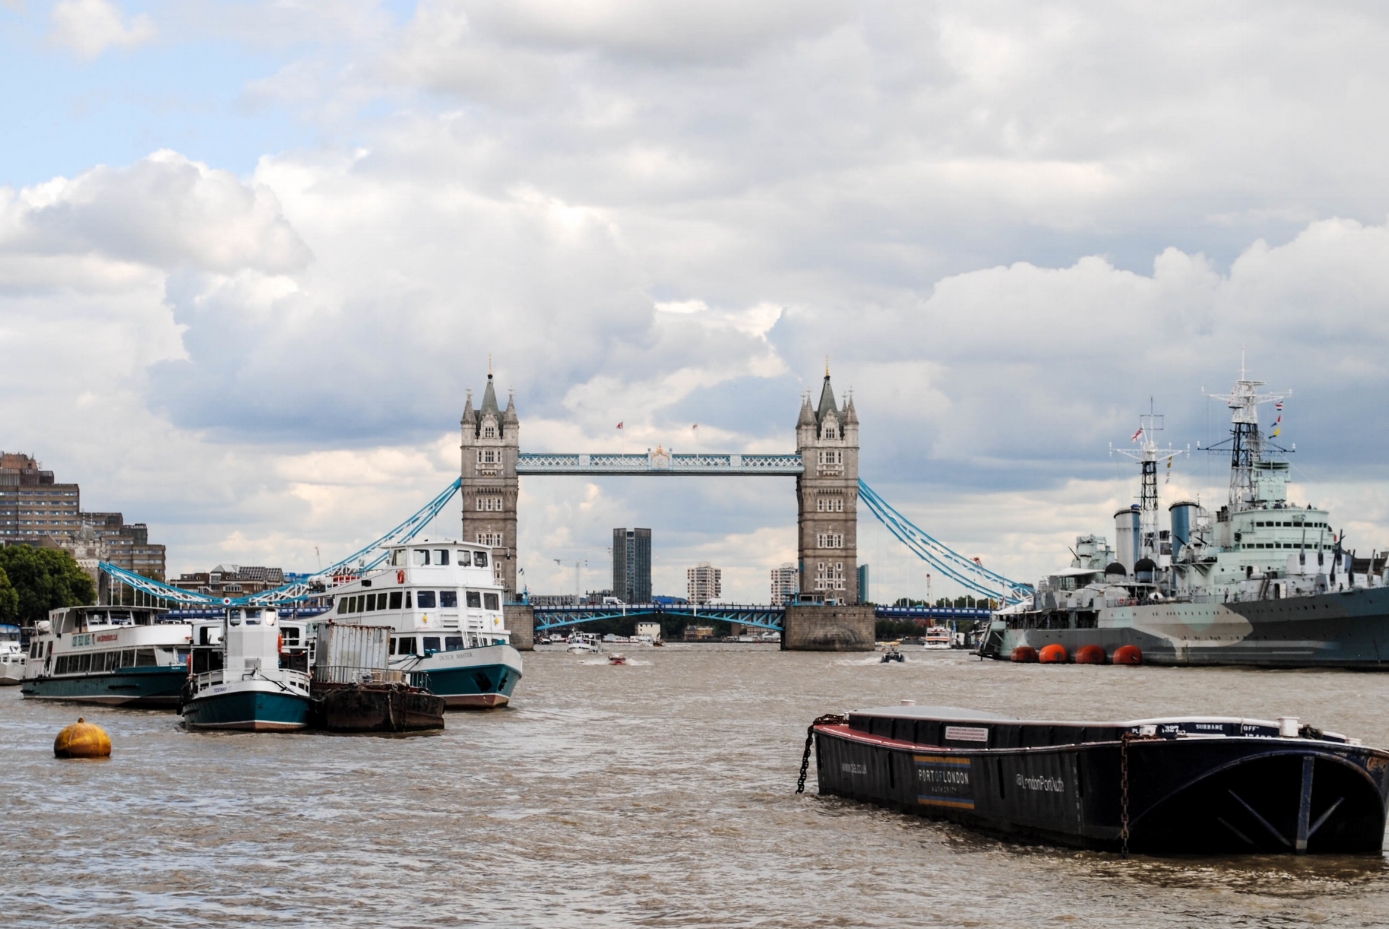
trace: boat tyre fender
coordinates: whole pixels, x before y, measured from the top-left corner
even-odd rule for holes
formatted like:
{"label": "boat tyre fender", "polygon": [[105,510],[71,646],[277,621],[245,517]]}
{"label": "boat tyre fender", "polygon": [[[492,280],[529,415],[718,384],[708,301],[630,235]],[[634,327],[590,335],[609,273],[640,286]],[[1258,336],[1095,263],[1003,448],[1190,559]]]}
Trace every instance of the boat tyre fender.
{"label": "boat tyre fender", "polygon": [[813,723],[808,727],[805,746],[796,790],[796,794],[803,794],[811,753],[813,748],[814,732],[816,726],[821,725],[843,724],[848,721],[845,716],[837,714],[825,714],[815,719]]}

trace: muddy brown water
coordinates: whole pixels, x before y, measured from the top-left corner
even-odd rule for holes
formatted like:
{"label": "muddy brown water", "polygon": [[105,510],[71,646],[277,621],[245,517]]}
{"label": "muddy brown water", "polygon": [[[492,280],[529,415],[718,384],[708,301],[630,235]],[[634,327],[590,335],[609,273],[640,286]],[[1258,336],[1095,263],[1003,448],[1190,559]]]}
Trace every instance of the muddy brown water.
{"label": "muddy brown water", "polygon": [[[787,653],[762,645],[676,645],[661,649],[621,647],[636,662],[624,668],[554,650],[528,654],[514,705],[506,711],[449,714],[445,733],[402,737],[184,732],[174,714],[24,702],[14,687],[0,691],[0,886],[7,925],[198,926],[705,926],[792,927],[976,926],[1389,926],[1389,871],[1383,857],[1317,858],[1135,859],[1000,842],[963,829],[813,794],[793,794],[807,723],[821,713],[912,699],[1033,717],[1114,719],[1170,714],[1297,715],[1305,722],[1389,747],[1389,674],[1013,665],[909,648],[907,664],[877,665],[876,656]],[[109,762],[57,761],[52,738],[80,714],[108,729],[115,748]]]}

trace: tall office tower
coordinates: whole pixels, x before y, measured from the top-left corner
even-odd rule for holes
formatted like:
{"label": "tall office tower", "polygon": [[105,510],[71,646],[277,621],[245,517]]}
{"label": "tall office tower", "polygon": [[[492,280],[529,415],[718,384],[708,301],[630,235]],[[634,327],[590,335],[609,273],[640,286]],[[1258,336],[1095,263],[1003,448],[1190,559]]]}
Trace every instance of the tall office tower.
{"label": "tall office tower", "polygon": [[783,606],[794,599],[799,590],[799,573],[795,563],[786,563],[771,570],[770,603],[774,606]]}
{"label": "tall office tower", "polygon": [[721,598],[721,569],[712,567],[709,562],[703,562],[695,567],[687,569],[687,597],[691,603],[702,605],[712,600],[717,600]]}
{"label": "tall office tower", "polygon": [[613,533],[612,557],[613,561],[613,595],[626,603],[650,603],[652,595],[651,568],[651,530],[647,528],[614,528]]}

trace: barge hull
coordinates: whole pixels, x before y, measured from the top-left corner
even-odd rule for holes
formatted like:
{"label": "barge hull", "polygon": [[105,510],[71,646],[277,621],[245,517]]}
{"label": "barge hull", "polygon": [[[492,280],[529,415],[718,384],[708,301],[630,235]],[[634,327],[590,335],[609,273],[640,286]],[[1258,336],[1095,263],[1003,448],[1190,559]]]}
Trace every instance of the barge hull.
{"label": "barge hull", "polygon": [[[1382,848],[1388,783],[1384,753],[1336,743],[1307,742],[1304,747],[1264,738],[1134,740],[1128,744],[1129,849],[1153,853],[1376,853]],[[1122,743],[1113,741],[1033,748],[969,750],[877,737],[839,725],[815,726],[819,792],[877,804],[928,818],[950,820],[986,833],[1111,852],[1122,848]]]}

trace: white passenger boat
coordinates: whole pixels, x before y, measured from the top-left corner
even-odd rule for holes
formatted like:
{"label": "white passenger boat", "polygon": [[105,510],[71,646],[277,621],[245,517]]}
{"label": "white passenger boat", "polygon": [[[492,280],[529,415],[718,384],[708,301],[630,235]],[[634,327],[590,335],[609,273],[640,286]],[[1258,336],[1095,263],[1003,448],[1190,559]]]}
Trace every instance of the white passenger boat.
{"label": "white passenger boat", "polygon": [[572,653],[598,653],[603,651],[602,642],[596,635],[585,633],[573,633],[566,643],[566,650]]}
{"label": "white passenger boat", "polygon": [[145,707],[177,707],[187,673],[188,652],[193,629],[189,622],[169,622],[166,609],[96,605],[56,609],[37,625],[28,650],[21,693],[27,698]]}
{"label": "white passenger boat", "polygon": [[[259,731],[292,731],[306,728],[309,722],[310,682],[308,674],[279,666],[284,643],[276,610],[251,607],[237,607],[226,610],[219,639],[208,658],[220,667],[191,675],[181,714],[187,728]],[[197,648],[189,669],[196,668],[203,648]],[[199,627],[200,640],[207,627]]]}
{"label": "white passenger boat", "polygon": [[20,627],[11,625],[0,625],[0,686],[18,685],[22,682],[26,656],[21,644]]}
{"label": "white passenger boat", "polygon": [[334,590],[333,618],[340,622],[392,626],[390,667],[410,674],[411,682],[443,698],[449,708],[485,708],[506,705],[522,675],[522,661],[504,626],[502,604],[503,588],[493,574],[490,549],[453,540],[421,539],[391,547],[383,565]]}
{"label": "white passenger boat", "polygon": [[950,630],[944,627],[932,626],[927,628],[924,638],[924,648],[935,650],[949,650],[952,646],[952,634]]}

